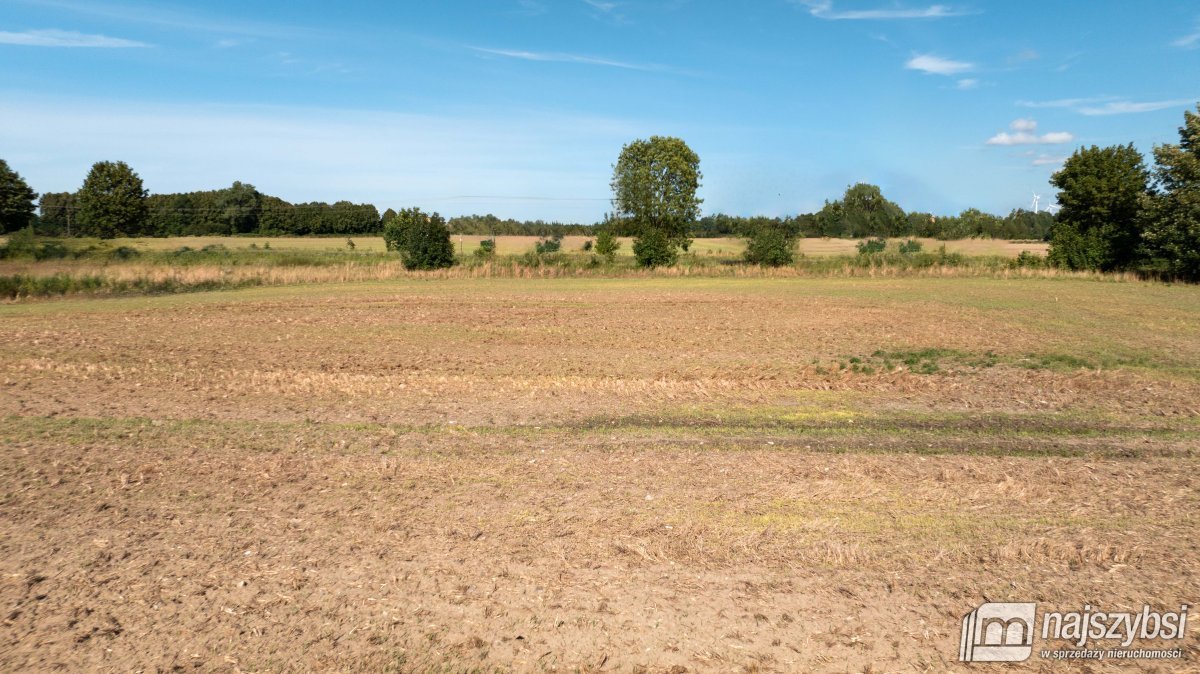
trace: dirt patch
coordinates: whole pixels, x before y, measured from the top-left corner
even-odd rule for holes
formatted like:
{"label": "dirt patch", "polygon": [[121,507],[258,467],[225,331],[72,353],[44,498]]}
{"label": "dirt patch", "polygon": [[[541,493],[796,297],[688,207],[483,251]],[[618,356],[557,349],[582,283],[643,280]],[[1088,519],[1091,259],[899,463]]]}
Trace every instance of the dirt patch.
{"label": "dirt patch", "polygon": [[[6,607],[4,670],[177,668],[228,671],[331,669],[423,671],[437,663],[529,671],[617,670],[686,671],[954,670],[960,616],[985,599],[1111,606],[1185,601],[1194,596],[1200,551],[1194,538],[1197,491],[1195,459],[1116,460],[834,455],[766,449],[733,451],[612,444],[584,449],[530,439],[512,442],[404,438],[372,452],[320,448],[320,432],[279,433],[264,441],[235,426],[200,451],[185,428],[147,442],[98,431],[86,442],[64,422],[45,421],[37,439],[9,444],[2,455],[5,520],[0,554]],[[334,434],[358,447],[353,431]]]}

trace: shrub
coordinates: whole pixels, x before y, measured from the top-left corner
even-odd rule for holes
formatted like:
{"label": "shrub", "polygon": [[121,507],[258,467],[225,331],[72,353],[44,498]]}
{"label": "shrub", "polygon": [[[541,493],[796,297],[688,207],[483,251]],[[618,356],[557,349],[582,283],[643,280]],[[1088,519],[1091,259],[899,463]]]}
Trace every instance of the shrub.
{"label": "shrub", "polygon": [[556,234],[549,238],[540,239],[535,245],[535,251],[537,254],[558,253],[561,249],[562,234]]}
{"label": "shrub", "polygon": [[140,252],[132,247],[126,246],[120,246],[109,252],[109,258],[116,260],[126,260],[136,258],[140,256]]}
{"label": "shrub", "polygon": [[607,260],[611,262],[621,245],[611,231],[605,230],[599,232],[596,239],[595,248],[596,253]]}
{"label": "shrub", "polygon": [[496,247],[494,239],[485,239],[480,242],[479,247],[473,252],[475,259],[488,259],[494,256]]}
{"label": "shrub", "polygon": [[581,248],[583,252],[590,252],[593,248],[593,241],[590,239],[586,239]]}
{"label": "shrub", "polygon": [[678,252],[676,247],[662,230],[655,228],[646,228],[633,244],[633,252],[639,264],[644,267],[651,268],[658,266],[670,266],[676,263]]}
{"label": "shrub", "polygon": [[749,236],[748,244],[744,257],[748,263],[774,267],[789,265],[793,263],[794,257],[795,235],[781,227],[764,225],[754,229]]}
{"label": "shrub", "polygon": [[859,242],[856,246],[860,255],[867,255],[885,252],[887,243],[886,238],[878,237]]}
{"label": "shrub", "polygon": [[901,243],[899,247],[899,253],[906,254],[918,253],[922,251],[922,244],[918,241],[911,239]]}
{"label": "shrub", "polygon": [[1023,251],[1011,262],[1011,266],[1015,268],[1043,268],[1047,266],[1047,258],[1030,251]]}
{"label": "shrub", "polygon": [[444,219],[437,213],[425,214],[418,208],[402,209],[384,228],[383,236],[388,250],[399,252],[405,267],[409,269],[434,269],[450,267],[454,264],[454,255],[449,230]]}

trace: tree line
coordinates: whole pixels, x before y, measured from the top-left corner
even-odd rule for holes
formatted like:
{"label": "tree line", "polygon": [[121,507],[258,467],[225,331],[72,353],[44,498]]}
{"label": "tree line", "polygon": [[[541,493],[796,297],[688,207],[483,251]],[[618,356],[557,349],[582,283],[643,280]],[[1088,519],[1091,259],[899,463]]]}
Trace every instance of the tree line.
{"label": "tree line", "polygon": [[[260,192],[251,183],[235,182],[225,189],[150,195],[136,172],[124,162],[100,162],[94,165],[82,187],[74,192],[48,192],[39,196],[0,159],[0,223],[5,233],[32,225],[38,235],[111,238],[117,236],[138,237],[258,235],[263,236],[379,235],[396,210],[380,211],[372,204],[310,202],[297,204]],[[841,199],[829,202],[817,213],[775,218],[733,216],[719,213],[684,219],[681,231],[689,237],[744,236],[767,225],[789,230],[794,236],[846,238],[918,236],[945,239],[978,237],[1047,240],[1054,218],[1051,214],[1016,210],[1002,218],[971,208],[956,216],[936,216],[929,213],[907,212],[882,196],[879,186],[860,184],[849,187]],[[446,224],[452,234],[492,236],[515,235],[546,237],[595,234],[599,229],[609,229],[618,236],[636,236],[639,225],[634,219],[609,216],[599,224],[524,221],[487,214],[450,217]]]}
{"label": "tree line", "polygon": [[1153,150],[1154,166],[1148,168],[1141,154],[1131,144],[1103,147],[1079,148],[1050,179],[1059,190],[1058,199],[1061,208],[1050,238],[1049,260],[1057,266],[1076,270],[1130,271],[1160,277],[1200,281],[1200,105],[1195,113],[1185,110],[1183,126],[1179,128],[1180,143],[1156,146]]}

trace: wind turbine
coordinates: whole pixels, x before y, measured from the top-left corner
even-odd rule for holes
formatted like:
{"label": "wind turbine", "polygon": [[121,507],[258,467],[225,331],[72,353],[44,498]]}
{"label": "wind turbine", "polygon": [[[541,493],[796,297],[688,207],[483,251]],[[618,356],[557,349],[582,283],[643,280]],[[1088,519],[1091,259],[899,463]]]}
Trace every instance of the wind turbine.
{"label": "wind turbine", "polygon": [[1032,210],[1035,215],[1039,212],[1039,205],[1041,196],[1035,192],[1033,194],[1032,206]]}

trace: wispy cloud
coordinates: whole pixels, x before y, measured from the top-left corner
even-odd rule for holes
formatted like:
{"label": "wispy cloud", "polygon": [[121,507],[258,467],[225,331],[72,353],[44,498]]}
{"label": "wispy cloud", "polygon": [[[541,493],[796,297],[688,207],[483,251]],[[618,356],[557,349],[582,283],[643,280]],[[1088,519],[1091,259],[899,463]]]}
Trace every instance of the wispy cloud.
{"label": "wispy cloud", "polygon": [[800,0],[800,4],[808,8],[810,14],[815,17],[827,20],[893,20],[916,19],[937,19],[966,15],[966,11],[955,9],[945,5],[931,5],[926,7],[853,10],[835,10],[832,0]]}
{"label": "wispy cloud", "polygon": [[582,0],[588,5],[595,9],[605,13],[611,12],[617,8],[618,4],[614,2],[607,2],[600,0]]}
{"label": "wispy cloud", "polygon": [[975,67],[973,63],[952,60],[928,54],[914,56],[905,63],[905,69],[917,70],[929,74],[950,76],[970,71]]}
{"label": "wispy cloud", "polygon": [[987,145],[1000,146],[1010,146],[1040,144],[1062,144],[1071,142],[1074,138],[1073,134],[1066,132],[1051,132],[1040,135],[1036,134],[1037,122],[1031,119],[1020,118],[1010,123],[1010,129],[1013,133],[1001,132],[985,141]]}
{"label": "wispy cloud", "polygon": [[1200,100],[1195,98],[1185,98],[1166,100],[1137,102],[1112,96],[1096,96],[1092,97],[1071,98],[1043,101],[1016,101],[1018,106],[1030,108],[1065,108],[1086,116],[1099,116],[1144,113],[1188,105]]}
{"label": "wispy cloud", "polygon": [[289,38],[312,34],[318,31],[286,25],[230,18],[204,13],[168,8],[154,3],[84,2],[77,0],[18,0],[26,4],[78,14],[191,32],[203,32],[271,38]]}
{"label": "wispy cloud", "polygon": [[1010,65],[1015,65],[1030,62],[1042,58],[1039,52],[1031,48],[1025,48],[1008,58],[1007,60]]}
{"label": "wispy cloud", "polygon": [[473,46],[469,48],[480,53],[529,61],[571,63],[611,67],[632,70],[655,72],[669,72],[674,70],[670,67],[657,64],[643,64],[621,61],[602,57],[556,52],[538,52],[519,50],[488,48]]}
{"label": "wispy cloud", "polygon": [[528,16],[535,16],[543,14],[547,11],[546,5],[539,0],[518,0],[517,4],[519,8],[519,12]]}
{"label": "wispy cloud", "polygon": [[1077,109],[1079,113],[1090,116],[1098,116],[1139,113],[1151,112],[1195,103],[1197,99],[1191,98],[1145,102],[1117,101],[1110,102],[1100,106],[1081,107]]}
{"label": "wispy cloud", "polygon": [[1056,166],[1065,162],[1069,158],[1066,156],[1054,156],[1046,154],[1039,154],[1031,162],[1031,166]]}
{"label": "wispy cloud", "polygon": [[1171,46],[1186,49],[1193,49],[1200,48],[1200,27],[1198,27],[1193,32],[1171,42]]}
{"label": "wispy cloud", "polygon": [[980,83],[978,79],[972,78],[965,78],[957,81],[956,88],[960,90],[972,90],[978,88]]}
{"label": "wispy cloud", "polygon": [[1029,108],[1076,108],[1082,106],[1109,101],[1115,100],[1115,96],[1096,96],[1094,97],[1068,98],[1042,101],[1036,101],[1020,100],[1016,102],[1017,106]]}
{"label": "wispy cloud", "polygon": [[86,34],[73,31],[48,29],[17,32],[0,31],[0,44],[43,47],[88,48],[134,48],[149,47],[149,44],[138,41],[95,34]]}

